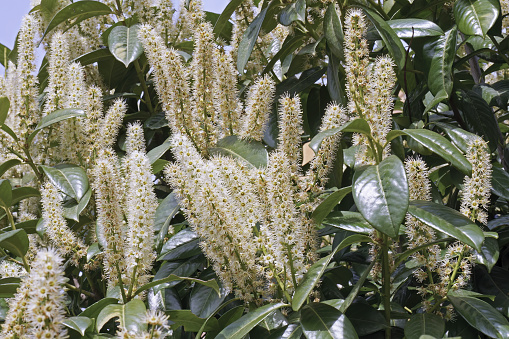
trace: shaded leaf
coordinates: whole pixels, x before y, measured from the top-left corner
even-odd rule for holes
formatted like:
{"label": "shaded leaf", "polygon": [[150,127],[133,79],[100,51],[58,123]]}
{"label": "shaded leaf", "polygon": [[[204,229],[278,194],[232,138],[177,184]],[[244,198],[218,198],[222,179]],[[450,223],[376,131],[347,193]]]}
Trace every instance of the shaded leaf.
{"label": "shaded leaf", "polygon": [[255,44],[259,34],[260,30],[265,18],[266,12],[267,14],[268,7],[265,7],[256,17],[250,24],[246,30],[238,47],[237,65],[237,69],[240,74],[244,74],[244,69],[250,57]]}
{"label": "shaded leaf", "polygon": [[320,147],[323,140],[328,137],[333,136],[341,132],[349,132],[362,133],[368,135],[372,132],[367,122],[363,119],[356,119],[349,122],[339,127],[323,131],[319,133],[310,141],[309,146],[316,154]]}
{"label": "shaded leaf", "polygon": [[9,169],[22,163],[19,159],[11,159],[6,161],[0,165],[0,177],[8,171]]}
{"label": "shaded leaf", "polygon": [[328,5],[325,15],[323,24],[324,26],[324,32],[327,43],[328,46],[334,55],[341,60],[345,59],[344,58],[343,48],[344,40],[343,29],[341,21],[334,4],[333,3]]}
{"label": "shaded leaf", "polygon": [[27,253],[29,245],[29,240],[25,230],[21,229],[17,229],[0,234],[0,247],[4,248],[13,254],[19,257],[23,257]]}
{"label": "shaded leaf", "polygon": [[171,144],[170,140],[166,140],[164,143],[154,148],[147,153],[147,157],[151,165],[152,164],[153,164],[159,159],[170,149],[171,145]]}
{"label": "shaded leaf", "polygon": [[21,281],[21,278],[14,277],[10,277],[8,278],[4,278],[0,279],[0,298],[12,298],[16,293]]}
{"label": "shaded leaf", "polygon": [[347,310],[345,314],[351,322],[356,330],[357,334],[360,336],[364,336],[384,329],[388,327],[386,323],[385,319],[382,313],[371,306],[367,304],[361,303],[353,303]]}
{"label": "shaded leaf", "polygon": [[371,232],[372,228],[368,222],[364,218],[360,213],[356,212],[344,211],[338,212],[332,212],[326,217],[322,223],[323,226],[329,226],[336,227],[348,231],[357,233],[368,234]]}
{"label": "shaded leaf", "polygon": [[97,332],[101,330],[101,329],[110,319],[118,317],[119,324],[128,331],[139,332],[147,330],[147,325],[144,320],[146,312],[146,308],[144,302],[139,299],[134,299],[125,304],[110,304],[104,307],[97,316],[96,325]]}
{"label": "shaded leaf", "polygon": [[442,338],[444,334],[445,330],[445,321],[439,316],[435,314],[425,313],[412,315],[409,322],[405,325],[405,334],[406,338],[411,339],[417,339],[421,338],[421,335],[428,335],[432,337],[438,338]]}
{"label": "shaded leaf", "polygon": [[171,260],[182,259],[189,258],[202,252],[199,246],[200,238],[195,232],[188,228],[186,228],[175,235],[168,240],[163,246],[160,252],[159,260]]}
{"label": "shaded leaf", "polygon": [[267,166],[268,158],[268,153],[262,143],[256,141],[240,139],[236,136],[228,136],[218,141],[215,147],[209,149],[209,153],[212,155],[218,155],[229,156],[241,160],[246,164],[252,167],[262,168]]}
{"label": "shaded leaf", "polygon": [[450,96],[453,87],[452,72],[452,67],[456,52],[457,28],[455,25],[454,27],[438,38],[436,44],[428,75],[428,86],[433,95],[437,95],[441,91],[449,96]]}
{"label": "shaded leaf", "polygon": [[156,210],[154,218],[154,228],[155,232],[160,231],[169,225],[173,217],[177,214],[180,209],[179,203],[177,199],[175,194],[172,192],[160,203]]}
{"label": "shaded leaf", "polygon": [[0,97],[0,125],[3,125],[7,117],[9,110],[10,106],[10,102],[8,98],[6,97]]}
{"label": "shaded leaf", "polygon": [[324,219],[344,197],[352,191],[352,187],[345,187],[338,190],[331,194],[327,197],[316,207],[311,216],[316,224],[320,225]]}
{"label": "shaded leaf", "polygon": [[205,323],[203,331],[218,331],[219,327],[218,320],[215,318],[208,319],[206,325],[205,322],[207,319],[200,318],[195,315],[189,310],[173,310],[165,312],[171,319],[171,321],[175,323],[174,326],[183,326],[185,332],[198,332],[202,327]]}
{"label": "shaded leaf", "polygon": [[354,327],[347,317],[335,308],[329,305],[321,303],[311,303],[304,307],[301,312],[301,325],[304,333],[307,338],[327,339],[340,339],[347,338],[354,339],[359,338]]}

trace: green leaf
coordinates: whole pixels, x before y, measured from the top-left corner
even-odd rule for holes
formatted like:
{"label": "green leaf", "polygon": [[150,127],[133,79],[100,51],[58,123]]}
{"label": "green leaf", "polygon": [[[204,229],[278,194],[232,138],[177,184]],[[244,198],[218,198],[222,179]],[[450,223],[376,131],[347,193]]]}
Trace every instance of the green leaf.
{"label": "green leaf", "polygon": [[16,277],[11,277],[7,278],[4,278],[0,279],[0,298],[12,298],[15,294],[16,293],[21,281],[21,279]]}
{"label": "green leaf", "polygon": [[9,61],[16,61],[10,60],[10,58],[9,57],[11,53],[11,51],[9,48],[2,44],[0,44],[0,64],[4,66],[4,68],[7,67]]}
{"label": "green leaf", "polygon": [[505,198],[503,199],[509,200],[509,175],[504,169],[497,167],[492,167],[492,179],[491,183],[492,185],[492,192],[500,197]]}
{"label": "green leaf", "polygon": [[6,209],[12,206],[12,187],[9,180],[0,180],[0,207]]}
{"label": "green leaf", "polygon": [[[170,282],[179,282],[184,280],[200,284],[215,291],[218,296],[220,293],[219,285],[215,279],[211,279],[207,281],[202,280],[194,278],[184,277],[177,276],[172,274],[167,277],[162,279],[158,279],[154,278],[155,280],[140,287],[133,295],[137,295],[142,292],[150,288],[164,284],[168,287]],[[172,287],[176,284],[171,284]]]}
{"label": "green leaf", "polygon": [[486,237],[481,247],[481,251],[476,252],[476,257],[477,261],[487,267],[490,272],[497,262],[499,258],[499,247],[497,239]]}
{"label": "green leaf", "polygon": [[144,320],[146,312],[146,308],[144,302],[139,299],[134,299],[125,304],[109,304],[103,308],[97,317],[96,324],[96,330],[99,332],[104,325],[111,319],[117,317],[119,318],[119,325],[125,328],[129,331],[138,332],[144,331],[147,329],[147,325]]}
{"label": "green leaf", "polygon": [[133,62],[139,58],[143,52],[143,47],[138,38],[139,25],[137,24],[130,27],[122,26],[122,25],[114,27],[111,31],[108,37],[108,46],[110,51],[115,58],[124,64],[126,68]]}
{"label": "green leaf", "polygon": [[[171,310],[165,312],[172,319],[171,321],[175,323],[174,326],[183,326],[185,332],[198,332],[202,327],[205,323],[203,330],[208,332],[209,331],[217,331],[220,329],[217,318],[206,319],[200,318],[195,315],[189,310]],[[206,320],[208,322],[205,324]]]}
{"label": "green leaf", "polygon": [[36,227],[39,221],[39,219],[31,219],[33,220],[29,220],[21,222],[16,224],[16,229],[23,229],[28,234],[32,234],[36,233]]}
{"label": "green leaf", "polygon": [[159,255],[158,260],[173,260],[189,258],[202,252],[199,246],[200,238],[195,232],[188,228],[186,228],[175,235],[168,240],[163,246],[160,252],[160,257]]}
{"label": "green leaf", "polygon": [[75,330],[83,336],[84,336],[86,331],[93,323],[93,321],[89,318],[81,316],[77,316],[73,317],[67,318],[61,323],[71,329]]}
{"label": "green leaf", "polygon": [[353,180],[353,194],[354,200],[358,209],[365,219],[377,230],[393,238],[398,236],[400,226],[404,219],[408,208],[409,195],[408,186],[404,165],[399,158],[393,155],[382,161],[379,165],[373,166],[368,166],[355,172]]}
{"label": "green leaf", "polygon": [[449,98],[449,94],[451,93],[447,93],[445,89],[440,89],[436,94],[433,99],[427,105],[423,113],[423,115],[430,111],[432,109],[440,103],[445,100]]}
{"label": "green leaf", "polygon": [[338,228],[344,230],[357,233],[365,234],[369,234],[372,230],[372,228],[368,222],[364,219],[360,213],[356,212],[344,211],[338,212],[332,212],[326,217],[322,223],[323,226],[330,226]]}
{"label": "green leaf", "polygon": [[297,1],[288,5],[280,12],[279,17],[279,21],[282,25],[287,26],[291,25],[295,21],[301,21],[303,24],[306,20],[306,0],[297,0]]}
{"label": "green leaf", "polygon": [[16,141],[18,141],[19,140],[15,133],[14,133],[10,127],[4,124],[2,126],[1,124],[1,129],[14,139]]}
{"label": "green leaf", "polygon": [[445,332],[445,321],[439,316],[435,314],[425,313],[412,315],[409,322],[406,324],[404,332],[407,339],[419,339],[423,335],[427,335],[431,336],[435,338],[442,338]]}
{"label": "green leaf", "polygon": [[436,24],[434,22],[422,19],[414,18],[409,19],[400,19],[390,20],[386,22],[393,30],[399,38],[414,38],[432,36],[439,36],[444,34],[443,30]]}
{"label": "green leaf", "polygon": [[228,136],[218,141],[216,146],[208,150],[211,155],[218,155],[229,156],[243,161],[247,165],[251,167],[262,168],[267,166],[268,158],[268,153],[262,143],[251,140],[245,140],[241,139],[236,136]]}
{"label": "green leaf", "polygon": [[169,161],[161,159],[157,159],[152,165],[152,173],[155,174],[159,173],[160,172],[166,167],[169,162]]}
{"label": "green leaf", "polygon": [[372,240],[367,236],[358,234],[354,234],[346,238],[327,256],[319,260],[311,266],[296,289],[292,299],[292,309],[295,311],[299,310],[307,299],[309,295],[320,280],[330,262],[336,253],[342,249],[355,243],[362,242],[369,242]]}
{"label": "green leaf", "polygon": [[467,153],[468,143],[478,137],[478,136],[472,133],[466,131],[456,126],[445,123],[439,122],[434,122],[434,124],[442,129],[456,146],[463,152]]}
{"label": "green leaf", "polygon": [[460,31],[467,35],[476,35],[486,37],[487,32],[495,23],[499,15],[500,9],[499,1],[494,0],[457,0],[454,5],[454,17]]}
{"label": "green leaf", "polygon": [[324,27],[324,31],[325,37],[327,41],[327,45],[335,56],[341,60],[344,60],[343,46],[344,42],[343,27],[338,13],[336,10],[334,3],[330,3],[326,11],[323,23]]}
{"label": "green leaf", "polygon": [[508,270],[498,266],[494,266],[490,273],[488,273],[487,269],[481,266],[476,266],[474,270],[476,286],[479,292],[490,295],[494,295],[495,299],[492,305],[499,311],[507,317],[509,317],[509,284],[506,283],[509,281],[509,272]]}
{"label": "green leaf", "polygon": [[371,306],[367,304],[361,303],[353,303],[348,309],[345,314],[351,322],[356,330],[357,334],[360,336],[365,336],[384,329],[388,327],[385,319],[381,312],[377,310]]}
{"label": "green leaf", "polygon": [[37,126],[34,131],[38,131],[44,128],[61,121],[76,117],[84,117],[85,115],[84,110],[76,108],[71,108],[67,109],[63,109],[55,111],[42,118]]}
{"label": "green leaf", "polygon": [[265,18],[266,12],[267,14],[268,7],[265,7],[256,17],[250,24],[246,30],[238,47],[237,65],[237,69],[240,74],[244,74],[244,69],[250,57],[255,44],[259,34],[260,30]]}
{"label": "green leaf", "polygon": [[300,339],[302,336],[302,329],[300,325],[298,324],[289,324],[289,325],[282,327],[279,328],[271,332],[270,337],[269,335],[268,339]]}
{"label": "green leaf", "polygon": [[96,1],[78,1],[67,6],[61,10],[52,18],[41,39],[42,42],[46,35],[60,24],[68,20],[74,19],[71,24],[66,26],[66,29],[69,29],[82,21],[92,17],[111,14],[113,13],[110,7],[100,2]]}
{"label": "green leaf", "polygon": [[6,161],[0,165],[0,177],[8,171],[9,169],[22,163],[19,159],[11,159]]}
{"label": "green leaf", "polygon": [[326,339],[341,339],[345,338],[354,339],[359,338],[354,327],[347,317],[335,308],[329,305],[321,303],[311,303],[304,307],[301,312],[301,325],[304,333],[307,338]]}
{"label": "green leaf", "polygon": [[[219,307],[224,300],[226,296],[218,294],[218,292],[214,288],[201,284],[199,284],[194,286],[191,292],[189,299],[190,310],[196,315],[201,318],[206,318],[210,316],[214,311],[218,307]],[[213,281],[217,284],[216,280],[211,280]]]}
{"label": "green leaf", "polygon": [[372,132],[367,122],[363,119],[359,118],[349,122],[340,127],[335,128],[323,131],[319,133],[309,142],[309,147],[317,154],[323,140],[328,137],[333,136],[341,132],[347,132],[362,133],[368,135]]}
{"label": "green leaf", "polygon": [[27,253],[29,245],[29,241],[28,237],[26,233],[23,229],[17,229],[0,234],[0,247],[4,248],[15,255],[19,257],[23,257]]}
{"label": "green leaf", "polygon": [[78,62],[83,66],[89,65],[100,61],[107,60],[113,58],[113,56],[109,50],[104,48],[102,48],[85,54],[80,56],[72,61],[73,62]]}
{"label": "green leaf", "polygon": [[458,297],[448,296],[448,298],[453,305],[455,309],[469,324],[489,337],[508,338],[509,336],[509,322],[495,309],[486,302],[472,297]]}
{"label": "green leaf", "polygon": [[160,290],[168,287],[172,287],[178,284],[178,281],[175,279],[171,279],[167,282],[156,282],[159,280],[165,279],[172,275],[180,277],[188,277],[195,273],[198,268],[203,265],[203,261],[202,256],[194,256],[196,257],[189,258],[185,260],[181,260],[169,262],[164,262],[156,274],[153,283],[158,286],[154,290],[154,292],[158,292]]}
{"label": "green leaf", "polygon": [[64,214],[63,214],[65,218],[74,220],[78,222],[79,222],[79,217],[81,213],[87,206],[90,200],[92,194],[92,190],[88,189],[84,196],[81,199],[78,203],[74,202],[75,203],[70,206],[64,205]]}
{"label": "green leaf", "polygon": [[41,165],[41,168],[47,176],[51,183],[64,193],[78,201],[80,201],[89,189],[89,183],[87,175],[83,168],[76,166],[72,166],[61,168],[48,167]]}
{"label": "green leaf", "polygon": [[100,243],[96,242],[92,244],[87,248],[87,263],[97,255],[103,252],[101,250],[98,244]]}
{"label": "green leaf", "polygon": [[480,251],[484,239],[484,235],[481,229],[469,219],[457,211],[446,206],[427,201],[411,201],[408,209],[408,213],[427,225],[456,239],[472,247],[478,251]]}
{"label": "green leaf", "polygon": [[10,106],[10,102],[8,98],[6,97],[0,97],[0,125],[3,125],[7,117],[9,110]]}
{"label": "green leaf", "polygon": [[242,0],[231,0],[220,15],[215,24],[213,32],[216,37],[218,37],[221,32],[226,28],[229,22],[229,20],[235,11],[238,6],[244,1]]}
{"label": "green leaf", "polygon": [[331,194],[326,198],[316,207],[311,216],[316,224],[320,225],[324,219],[344,197],[352,191],[351,185],[350,187],[345,187],[338,190]]}
{"label": "green leaf", "polygon": [[32,187],[20,187],[13,190],[12,191],[12,200],[11,204],[14,205],[21,201],[22,200],[32,197],[38,197],[40,196],[40,192],[36,189]]}
{"label": "green leaf", "polygon": [[452,72],[452,67],[456,52],[457,32],[457,28],[455,25],[454,27],[438,38],[435,47],[428,75],[428,86],[433,95],[437,95],[442,89],[443,91],[441,95],[442,97],[444,93],[450,96],[453,87]]}
{"label": "green leaf", "polygon": [[79,316],[91,318],[97,318],[102,309],[108,305],[115,304],[119,303],[117,302],[119,301],[115,298],[104,298],[87,307],[84,311],[79,314]]}
{"label": "green leaf", "polygon": [[260,307],[255,310],[248,313],[239,319],[235,321],[223,329],[216,337],[216,339],[241,339],[253,329],[257,325],[270,314],[274,311],[283,307],[289,306],[283,303],[278,303],[274,304],[270,304]]}
{"label": "green leaf", "polygon": [[175,194],[172,192],[160,203],[156,210],[154,218],[154,228],[155,232],[160,231],[169,225],[173,217],[177,214],[180,209],[179,203],[177,199]]}
{"label": "green leaf", "polygon": [[429,130],[421,129],[405,129],[402,133],[406,134],[419,143],[452,164],[456,168],[466,175],[470,175],[472,168],[471,164],[461,152],[452,145],[452,143],[444,137],[437,133]]}
{"label": "green leaf", "polygon": [[159,159],[169,150],[171,146],[171,142],[167,139],[164,143],[154,148],[147,153],[147,157],[151,165],[152,164],[153,164]]}

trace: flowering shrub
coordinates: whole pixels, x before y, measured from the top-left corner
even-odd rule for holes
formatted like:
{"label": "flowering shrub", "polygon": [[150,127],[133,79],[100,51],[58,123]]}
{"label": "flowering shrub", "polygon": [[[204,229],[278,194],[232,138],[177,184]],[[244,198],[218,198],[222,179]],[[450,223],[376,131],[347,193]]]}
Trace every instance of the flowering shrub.
{"label": "flowering shrub", "polygon": [[[365,2],[302,0],[288,1],[232,0],[221,14],[203,12],[200,0],[185,1],[176,9],[170,0],[104,1],[35,0],[23,23],[13,50],[0,44],[0,61],[6,69],[0,80],[0,298],[1,338],[338,338],[509,337],[509,273],[507,123],[509,86],[504,73],[509,64],[503,2],[487,0],[444,2]],[[37,45],[46,53],[39,68],[36,59]]]}

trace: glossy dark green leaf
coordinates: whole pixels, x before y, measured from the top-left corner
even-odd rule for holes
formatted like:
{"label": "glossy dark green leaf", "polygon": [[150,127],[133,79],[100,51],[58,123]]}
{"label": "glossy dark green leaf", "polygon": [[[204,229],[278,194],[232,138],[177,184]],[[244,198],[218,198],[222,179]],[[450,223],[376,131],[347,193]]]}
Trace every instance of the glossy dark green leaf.
{"label": "glossy dark green leaf", "polygon": [[113,304],[117,304],[118,300],[114,298],[104,298],[89,306],[82,312],[79,315],[83,317],[93,318],[97,318],[102,309],[108,305]]}
{"label": "glossy dark green leaf", "polygon": [[235,321],[223,329],[216,337],[216,339],[241,339],[247,334],[266,317],[270,315],[274,311],[288,305],[281,303],[276,303],[274,304],[270,304],[260,307],[255,310],[248,313],[239,319]]}
{"label": "glossy dark green leaf", "polygon": [[152,165],[152,173],[155,174],[159,173],[160,172],[168,165],[169,161],[161,159],[157,159]]}
{"label": "glossy dark green leaf", "polygon": [[48,33],[54,29],[59,25],[65,21],[74,19],[72,22],[72,24],[67,26],[67,30],[68,29],[84,20],[92,17],[111,14],[113,13],[110,7],[103,3],[96,1],[79,1],[70,4],[61,10],[52,18],[45,31],[41,40],[42,41]]}
{"label": "glossy dark green leaf", "polygon": [[188,228],[181,231],[169,239],[163,246],[160,252],[159,260],[173,260],[189,258],[202,252],[199,246],[200,238],[195,232]]}
{"label": "glossy dark green leaf", "polygon": [[177,276],[172,274],[165,278],[157,279],[157,275],[153,281],[144,285],[137,290],[133,295],[137,295],[142,292],[150,288],[158,286],[164,284],[166,285],[161,288],[156,289],[160,290],[163,288],[170,286],[174,286],[176,284],[168,284],[174,282],[179,282],[185,280],[199,284],[204,286],[213,290],[216,295],[219,295],[220,293],[219,285],[215,279],[211,279],[206,281],[194,278],[184,277]]}
{"label": "glossy dark green leaf", "polygon": [[500,140],[498,124],[492,109],[484,99],[480,95],[473,91],[465,91],[461,90],[457,92],[460,99],[458,103],[458,107],[465,122],[470,130],[471,131],[483,137],[488,143],[491,151],[495,150]]}
{"label": "glossy dark green leaf", "polygon": [[427,201],[411,201],[408,209],[408,213],[427,225],[460,241],[480,251],[484,239],[484,235],[481,229],[469,219],[461,214],[461,213],[446,206]]}
{"label": "glossy dark green leaf", "polygon": [[83,336],[84,336],[87,329],[92,326],[93,322],[93,320],[87,317],[80,316],[77,316],[73,317],[67,318],[61,323],[65,326],[76,331],[82,335]]}
{"label": "glossy dark green leaf", "polygon": [[28,237],[26,233],[23,229],[17,229],[0,234],[0,247],[7,250],[15,255],[19,257],[23,257],[27,253],[29,245],[29,241]]}
{"label": "glossy dark green leaf", "polygon": [[76,166],[72,166],[60,168],[49,167],[40,165],[40,166],[52,184],[65,194],[73,198],[77,201],[81,200],[89,188],[89,183],[87,175],[83,168]]}
{"label": "glossy dark green leaf", "polygon": [[262,10],[250,24],[246,30],[238,47],[237,65],[237,69],[240,74],[244,74],[244,69],[251,55],[252,51],[254,47],[259,34],[260,30],[265,18],[268,8],[268,6]]}
{"label": "glossy dark green leaf", "polygon": [[359,234],[355,234],[346,238],[326,257],[319,260],[311,266],[300,283],[299,284],[296,289],[292,299],[292,309],[295,311],[299,310],[320,280],[330,262],[336,253],[342,249],[355,243],[364,242],[369,242],[372,240],[367,236]]}
{"label": "glossy dark green leaf", "polygon": [[315,223],[319,225],[324,219],[345,196],[351,192],[352,188],[350,187],[345,187],[338,190],[331,194],[322,201],[315,209],[312,214],[312,217]]}
{"label": "glossy dark green leaf", "polygon": [[432,36],[439,36],[444,34],[443,30],[436,24],[434,22],[423,19],[412,18],[410,19],[396,19],[387,21],[388,24],[394,31],[399,38],[414,38]]}
{"label": "glossy dark green leaf", "polygon": [[0,177],[7,171],[11,168],[18,165],[22,163],[19,159],[11,159],[6,161],[0,165]]}
{"label": "glossy dark green leaf", "polygon": [[12,205],[14,205],[23,200],[32,197],[38,197],[40,196],[40,192],[36,189],[32,187],[20,187],[12,190]]}
{"label": "glossy dark green leaf", "polygon": [[451,93],[447,93],[445,89],[440,89],[442,90],[439,90],[431,101],[427,104],[423,114],[425,114],[431,110],[440,103],[445,100],[449,98],[449,94]]}
{"label": "glossy dark green leaf", "polygon": [[301,325],[305,336],[309,339],[338,339],[349,338],[354,339],[359,338],[354,327],[347,317],[335,308],[329,305],[321,303],[311,303],[304,307],[301,312]]}
{"label": "glossy dark green leaf", "polygon": [[[172,310],[166,312],[175,324],[177,326],[183,326],[186,332],[198,332],[202,327],[206,320],[206,319],[198,317],[189,310]],[[207,321],[203,330],[206,331],[219,331],[219,326],[217,318],[212,318]]]}
{"label": "glossy dark green leaf", "polygon": [[209,149],[209,153],[212,155],[220,155],[232,157],[243,161],[246,165],[259,168],[266,167],[268,160],[268,153],[262,143],[256,141],[240,139],[236,136],[228,136],[218,141],[215,147]]}
{"label": "glossy dark green leaf", "polygon": [[499,247],[498,243],[496,239],[487,237],[483,243],[481,247],[481,251],[476,252],[476,257],[477,261],[487,267],[490,272],[497,262],[499,258]]}
{"label": "glossy dark green leaf", "polygon": [[191,292],[189,301],[190,305],[190,310],[196,315],[201,318],[207,318],[213,313],[215,309],[221,305],[225,298],[225,295],[218,295],[218,291],[213,288],[206,286],[202,284],[198,284],[193,287]]}
{"label": "glossy dark green leaf", "polygon": [[130,27],[123,26],[117,26],[112,29],[108,37],[108,46],[111,53],[118,60],[124,64],[126,68],[133,62],[139,58],[143,52],[143,47],[138,37],[139,25],[134,25]]}
{"label": "glossy dark green leaf", "polygon": [[92,190],[88,189],[87,191],[78,203],[74,202],[71,206],[68,206],[64,205],[64,216],[65,218],[74,220],[78,222],[79,222],[79,217],[81,213],[87,206],[90,200],[92,194]]}
{"label": "glossy dark green leaf", "polygon": [[0,298],[12,298],[15,294],[16,293],[21,281],[21,279],[16,277],[11,277],[7,278],[4,278],[0,279]]}
{"label": "glossy dark green leaf", "polygon": [[287,26],[291,25],[295,21],[300,21],[304,23],[306,20],[306,0],[297,0],[296,2],[288,4],[279,14],[279,21],[282,25]]}
{"label": "glossy dark green leaf", "polygon": [[509,175],[504,169],[497,167],[492,167],[492,192],[500,197],[505,198],[503,199],[509,200]]}
{"label": "glossy dark green leaf", "polygon": [[334,4],[332,2],[327,8],[325,15],[323,24],[324,26],[324,32],[327,43],[328,46],[334,55],[341,60],[345,59],[344,58],[343,48],[344,40],[343,29],[341,21],[338,12],[337,12]]}
{"label": "glossy dark green leaf", "polygon": [[334,55],[330,55],[328,64],[327,69],[327,89],[331,98],[331,100],[338,104],[342,104],[342,103],[346,102],[346,96],[343,89],[344,85],[342,82],[343,79],[340,76],[339,71],[340,63],[340,59]]}
{"label": "glossy dark green leaf", "polygon": [[229,20],[237,8],[239,6],[242,4],[243,0],[231,0],[227,5],[215,23],[213,32],[216,37],[226,28],[229,22]]}
{"label": "glossy dark green leaf", "polygon": [[454,5],[454,17],[460,31],[467,35],[476,35],[485,37],[488,31],[495,23],[499,15],[500,9],[499,1],[494,0],[457,0]]}
{"label": "glossy dark green leaf", "polygon": [[302,46],[303,43],[306,39],[306,35],[302,34],[295,34],[286,38],[282,45],[280,50],[276,53],[265,67],[262,73],[263,75],[273,70],[274,65],[280,60],[283,60],[297,49]]}
{"label": "glossy dark green leaf", "polygon": [[398,157],[394,156],[390,156],[384,160],[378,165],[368,166],[355,172],[353,180],[353,194],[354,200],[358,209],[364,218],[377,230],[393,238],[398,236],[400,226],[404,219],[408,208],[409,195],[408,186],[404,165]]}
{"label": "glossy dark green leaf", "polygon": [[458,297],[448,296],[448,298],[453,305],[456,312],[457,312],[472,326],[488,336],[495,338],[509,338],[509,321],[501,315],[497,310],[484,301],[471,297]]}
{"label": "glossy dark green leaf", "polygon": [[98,62],[102,60],[106,60],[110,59],[114,57],[109,50],[109,49],[108,49],[103,48],[96,50],[80,56],[72,61],[74,62],[78,62],[83,66],[89,65]]}
{"label": "glossy dark green leaf", "polygon": [[3,179],[5,180],[0,180],[0,207],[7,208],[11,207],[12,203],[12,187],[9,180]]}
{"label": "glossy dark green leaf", "polygon": [[[158,280],[169,278],[172,275],[179,277],[188,277],[192,275],[199,267],[203,265],[203,260],[200,256],[196,256],[188,259],[169,262],[164,262],[154,277],[153,281],[154,283]],[[174,279],[170,279],[170,281],[162,283],[163,282],[157,282],[153,292],[157,292],[160,290],[168,287],[172,287],[178,284],[178,280]]]}
{"label": "glossy dark green leaf", "polygon": [[170,140],[166,140],[164,143],[154,148],[147,153],[147,157],[149,160],[150,164],[153,164],[159,159],[170,149],[171,145],[171,144]]}
{"label": "glossy dark green leaf", "polygon": [[462,153],[453,146],[451,142],[441,135],[433,131],[422,129],[405,129],[402,133],[406,134],[419,143],[452,164],[456,168],[466,175],[470,175],[472,169],[471,164]]}
{"label": "glossy dark green leaf", "polygon": [[374,308],[368,304],[360,303],[353,303],[347,310],[345,314],[353,325],[356,331],[359,336],[365,336],[384,329],[388,327],[385,319],[382,313]]}
{"label": "glossy dark green leaf", "polygon": [[319,133],[310,141],[309,146],[316,154],[320,147],[323,140],[328,137],[333,136],[341,132],[349,132],[362,133],[367,135],[371,133],[370,127],[367,122],[363,119],[356,119],[345,124],[340,127],[327,130]]}
{"label": "glossy dark green leaf", "polygon": [[338,228],[344,230],[357,233],[365,234],[369,234],[373,229],[360,213],[356,212],[344,211],[338,212],[332,212],[326,217],[322,223],[323,226],[330,226]]}
{"label": "glossy dark green leaf", "polygon": [[437,95],[442,89],[449,97],[453,89],[452,71],[452,67],[456,52],[457,32],[457,28],[455,25],[454,27],[438,38],[435,48],[428,75],[428,86],[433,95]]}
{"label": "glossy dark green leaf", "polygon": [[169,225],[173,217],[177,214],[180,209],[179,203],[174,193],[172,192],[160,203],[156,210],[154,218],[154,230],[159,231],[165,227],[165,226]]}
{"label": "glossy dark green leaf", "polygon": [[419,339],[423,335],[428,335],[435,338],[442,338],[444,334],[445,330],[445,321],[440,316],[433,314],[427,313],[413,314],[409,321],[405,327],[405,337],[408,339]]}
{"label": "glossy dark green leaf", "polygon": [[474,140],[478,136],[474,134],[464,130],[456,126],[450,124],[439,122],[435,122],[434,124],[442,129],[456,146],[463,152],[466,153],[467,151],[469,141]]}
{"label": "glossy dark green leaf", "polygon": [[138,332],[144,331],[147,329],[147,325],[144,320],[146,312],[146,308],[144,302],[139,299],[134,299],[125,304],[109,304],[103,308],[97,317],[96,322],[96,328],[98,332],[110,319],[118,317],[119,325],[125,328],[129,331]]}
{"label": "glossy dark green leaf", "polygon": [[288,325],[280,328],[272,332],[268,338],[269,339],[300,339],[302,336],[302,329],[300,325],[298,324],[290,324]]}
{"label": "glossy dark green leaf", "polygon": [[6,97],[0,97],[0,125],[3,125],[7,117],[9,110],[10,106],[10,102],[8,98]]}
{"label": "glossy dark green leaf", "polygon": [[16,229],[23,229],[28,234],[32,234],[36,233],[36,228],[39,221],[39,219],[31,219],[33,220],[29,220],[21,222],[16,224]]}
{"label": "glossy dark green leaf", "polygon": [[67,109],[63,109],[55,111],[42,118],[35,130],[36,131],[40,130],[51,125],[64,120],[76,117],[84,117],[85,115],[84,110],[76,108],[71,108]]}
{"label": "glossy dark green leaf", "polygon": [[87,248],[87,263],[97,255],[103,252],[101,250],[98,244],[100,243],[96,242],[92,244]]}
{"label": "glossy dark green leaf", "polygon": [[484,294],[492,295],[496,296],[492,304],[497,310],[507,317],[509,317],[509,284],[507,283],[509,280],[509,272],[508,270],[498,266],[494,266],[492,270],[488,274],[487,268],[480,266],[476,266],[474,269],[475,284],[478,291]]}

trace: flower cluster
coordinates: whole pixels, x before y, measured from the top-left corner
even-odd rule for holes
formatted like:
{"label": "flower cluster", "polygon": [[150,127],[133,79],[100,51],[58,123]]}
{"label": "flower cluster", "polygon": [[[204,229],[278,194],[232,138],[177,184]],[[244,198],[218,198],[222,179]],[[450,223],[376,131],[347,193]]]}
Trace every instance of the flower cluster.
{"label": "flower cluster", "polygon": [[143,323],[147,325],[147,331],[139,331],[129,330],[126,328],[120,328],[120,330],[117,334],[117,339],[148,339],[165,338],[168,333],[169,326],[168,323],[168,318],[163,312],[155,310],[147,310],[143,320]]}

